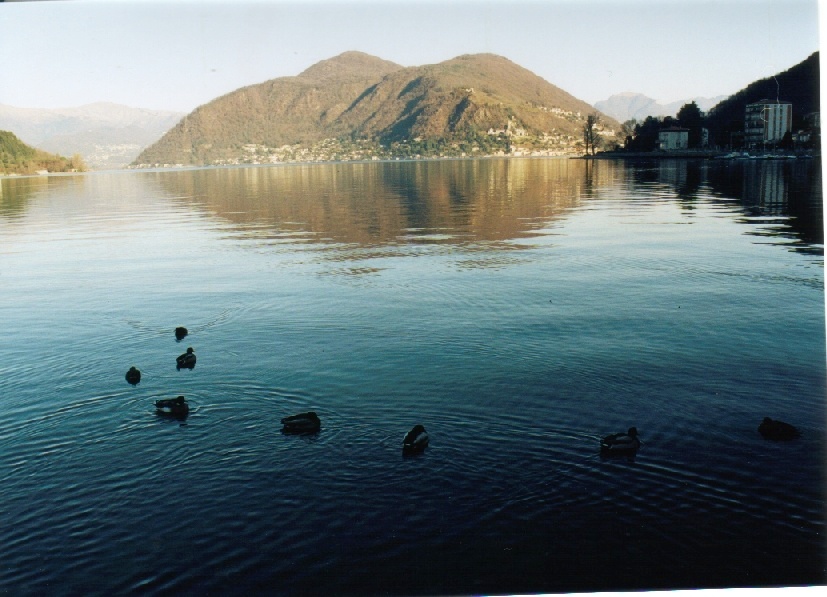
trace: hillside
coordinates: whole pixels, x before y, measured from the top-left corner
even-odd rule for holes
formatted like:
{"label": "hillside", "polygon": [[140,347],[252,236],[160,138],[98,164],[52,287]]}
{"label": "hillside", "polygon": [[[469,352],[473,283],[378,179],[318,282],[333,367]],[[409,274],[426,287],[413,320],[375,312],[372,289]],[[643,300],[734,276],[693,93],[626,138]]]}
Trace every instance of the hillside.
{"label": "hillside", "polygon": [[77,107],[53,109],[22,108],[0,104],[0,130],[9,130],[27,143],[50,152],[67,155],[80,154],[92,169],[120,168],[132,162],[142,149],[156,141],[181,119],[183,113],[133,108],[111,103],[100,102]]}
{"label": "hillside", "polygon": [[701,111],[706,112],[728,96],[718,96],[710,98],[704,97],[692,97],[663,104],[645,95],[639,93],[625,92],[610,96],[608,99],[599,101],[594,104],[595,109],[614,118],[620,122],[625,122],[632,119],[643,121],[647,116],[660,117],[670,116],[674,117],[683,106],[694,101]]}
{"label": "hillside", "polygon": [[42,171],[57,172],[84,171],[86,167],[79,155],[73,156],[71,159],[45,152],[27,145],[18,139],[14,133],[0,130],[0,175],[8,175],[15,174],[22,175],[35,174]]}
{"label": "hillside", "polygon": [[815,52],[802,62],[779,74],[755,82],[723,101],[709,111],[706,121],[713,143],[726,144],[731,143],[731,134],[743,132],[745,105],[765,99],[787,101],[792,103],[793,123],[794,131],[804,126],[804,119],[806,115],[820,110],[820,77],[819,52]]}
{"label": "hillside", "polygon": [[325,138],[327,128],[370,86],[379,82],[383,76],[403,67],[359,52],[349,52],[310,67],[298,76],[280,78],[240,89],[220,97],[200,107],[185,117],[161,139],[138,156],[135,163],[163,163],[208,164],[240,154],[244,145],[255,144],[278,147],[288,144],[312,144]]}
{"label": "hillside", "polygon": [[[232,163],[300,159],[330,159],[427,155],[458,155],[465,151],[479,154],[539,151],[564,153],[574,151],[582,135],[584,117],[595,109],[505,58],[489,54],[465,55],[434,65],[407,68],[360,52],[348,52],[316,64],[297,76],[280,78],[237,90],[196,109],[136,159],[135,165]],[[620,125],[609,117],[603,117],[607,136]]]}

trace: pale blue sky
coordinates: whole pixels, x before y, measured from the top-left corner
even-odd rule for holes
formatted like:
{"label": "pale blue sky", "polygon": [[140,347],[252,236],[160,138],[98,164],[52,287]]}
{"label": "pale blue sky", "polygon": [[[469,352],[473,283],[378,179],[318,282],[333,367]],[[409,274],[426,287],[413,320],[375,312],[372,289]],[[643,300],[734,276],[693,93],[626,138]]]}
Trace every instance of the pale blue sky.
{"label": "pale blue sky", "polygon": [[413,1],[319,0],[290,2],[283,0],[200,1],[188,0],[45,1],[0,3],[0,104],[22,107],[69,107],[105,100],[136,107],[188,111],[236,88],[278,77],[295,75],[316,62],[349,50],[359,50],[407,66],[436,63],[465,53],[492,52],[506,57],[590,104],[625,90],[643,93],[664,103],[694,96],[731,95],[753,81],[787,69],[819,49],[818,0],[465,0]]}

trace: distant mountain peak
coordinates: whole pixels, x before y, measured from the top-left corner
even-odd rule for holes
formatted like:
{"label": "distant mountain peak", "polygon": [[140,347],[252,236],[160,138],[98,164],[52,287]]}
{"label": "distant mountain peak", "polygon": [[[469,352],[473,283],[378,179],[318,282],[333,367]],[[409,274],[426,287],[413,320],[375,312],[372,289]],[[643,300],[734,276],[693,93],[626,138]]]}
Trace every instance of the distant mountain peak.
{"label": "distant mountain peak", "polygon": [[595,102],[594,107],[598,110],[622,122],[634,119],[641,121],[650,116],[658,117],[669,116],[675,116],[682,106],[694,101],[702,111],[707,111],[727,97],[723,95],[710,98],[697,96],[667,103],[663,103],[643,94],[628,91],[614,94],[605,100]]}
{"label": "distant mountain peak", "polygon": [[492,53],[471,53],[469,54],[464,54],[454,57],[446,62],[458,62],[462,61],[475,62],[485,62],[498,61],[511,64],[517,64],[504,56]]}
{"label": "distant mountain peak", "polygon": [[300,73],[299,77],[303,79],[312,79],[322,81],[327,81],[333,79],[368,78],[384,75],[403,68],[401,65],[358,51],[346,51],[334,57],[316,63]]}
{"label": "distant mountain peak", "polygon": [[613,94],[609,99],[621,97],[641,97],[654,100],[654,98],[650,98],[644,94],[636,92],[628,91]]}
{"label": "distant mountain peak", "polygon": [[80,154],[91,168],[96,169],[123,167],[134,159],[142,148],[156,141],[182,117],[183,113],[135,108],[111,102],[102,101],[74,107],[53,109],[27,108],[0,105],[0,129],[11,131],[26,143],[43,150],[63,155]]}

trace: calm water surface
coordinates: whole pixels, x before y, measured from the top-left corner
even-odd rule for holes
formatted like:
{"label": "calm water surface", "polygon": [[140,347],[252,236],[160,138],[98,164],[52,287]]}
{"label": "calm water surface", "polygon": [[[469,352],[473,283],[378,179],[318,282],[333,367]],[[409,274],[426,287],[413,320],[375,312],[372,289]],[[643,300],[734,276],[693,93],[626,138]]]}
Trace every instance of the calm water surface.
{"label": "calm water surface", "polygon": [[[567,160],[469,160],[106,173],[0,180],[0,592],[11,594],[463,594],[824,584],[825,324],[820,161],[590,163]],[[645,442],[635,459],[600,459],[598,438],[635,425]],[[283,436],[279,419],[304,409],[319,412],[323,430],[314,436]],[[766,442],[756,431],[764,415],[788,421],[802,429],[801,439],[785,443]],[[426,425],[432,444],[420,457],[402,458],[401,439],[415,422]],[[155,415],[153,400],[185,394],[193,409],[184,423]],[[198,356],[196,369],[176,371],[174,358],[191,345]],[[127,385],[123,374],[134,364],[144,373],[140,385]],[[186,325],[191,334],[179,344],[172,331]]]}

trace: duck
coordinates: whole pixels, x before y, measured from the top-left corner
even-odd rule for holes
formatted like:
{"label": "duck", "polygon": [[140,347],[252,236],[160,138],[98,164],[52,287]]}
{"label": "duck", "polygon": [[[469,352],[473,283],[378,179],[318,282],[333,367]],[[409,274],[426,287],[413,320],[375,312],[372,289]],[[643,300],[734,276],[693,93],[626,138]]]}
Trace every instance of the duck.
{"label": "duck", "polygon": [[184,396],[180,396],[170,399],[162,399],[155,402],[156,409],[158,414],[176,417],[177,418],[186,418],[189,412],[189,406]]}
{"label": "duck", "polygon": [[192,347],[188,347],[186,353],[185,353],[177,357],[177,368],[179,369],[183,368],[194,369],[196,362],[196,355],[195,355]]}
{"label": "duck", "polygon": [[759,433],[766,439],[785,441],[794,439],[800,436],[800,432],[797,428],[790,424],[782,421],[772,419],[765,416],[758,428]]}
{"label": "duck", "polygon": [[417,424],[407,433],[403,440],[403,454],[412,454],[422,452],[429,443],[429,437],[423,425]]}
{"label": "duck", "polygon": [[626,433],[617,433],[602,438],[600,445],[601,454],[624,454],[626,455],[635,453],[641,445],[636,427],[630,427]]}
{"label": "duck", "polygon": [[283,426],[282,432],[286,433],[314,433],[319,431],[321,423],[319,418],[315,412],[311,411],[285,417],[280,420]]}
{"label": "duck", "polygon": [[175,330],[175,336],[177,341],[181,340],[188,335],[188,331],[186,327],[176,327]]}
{"label": "duck", "polygon": [[136,385],[140,382],[141,376],[141,372],[134,366],[129,369],[125,375],[126,381],[132,385]]}

